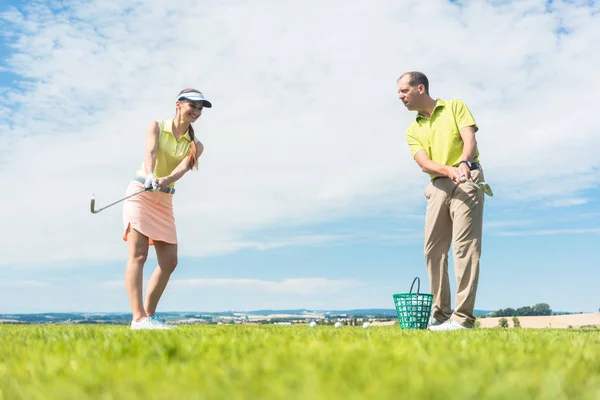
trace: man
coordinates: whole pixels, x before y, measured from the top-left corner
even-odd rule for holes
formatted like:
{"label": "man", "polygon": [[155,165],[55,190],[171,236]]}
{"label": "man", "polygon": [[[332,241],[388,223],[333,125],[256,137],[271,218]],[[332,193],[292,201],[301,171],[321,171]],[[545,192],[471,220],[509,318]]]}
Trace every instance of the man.
{"label": "man", "polygon": [[[432,318],[428,330],[439,331],[469,329],[474,326],[475,318],[473,314],[479,274],[484,200],[484,192],[466,180],[477,182],[484,181],[483,172],[479,164],[479,153],[475,136],[478,128],[467,106],[460,100],[443,100],[430,98],[428,78],[422,72],[406,72],[397,79],[399,98],[408,110],[417,112],[416,118],[406,131],[406,139],[413,157],[424,173],[429,174],[430,181],[424,192],[427,201],[424,252],[433,300]],[[451,297],[448,270],[448,254],[451,243],[453,248],[457,290],[454,313],[451,308]]]}

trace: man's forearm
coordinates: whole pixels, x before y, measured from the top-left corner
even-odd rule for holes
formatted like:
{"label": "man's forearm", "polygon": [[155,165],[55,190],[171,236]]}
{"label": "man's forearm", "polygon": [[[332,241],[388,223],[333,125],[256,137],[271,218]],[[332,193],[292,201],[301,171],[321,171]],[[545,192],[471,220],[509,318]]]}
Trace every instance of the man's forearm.
{"label": "man's forearm", "polygon": [[466,160],[470,162],[473,160],[475,154],[476,148],[476,142],[473,138],[472,140],[469,140],[465,141],[463,147],[462,160]]}
{"label": "man's forearm", "polygon": [[431,160],[423,160],[422,163],[421,167],[422,171],[426,173],[431,175],[442,176],[447,176],[448,174],[448,167],[444,165],[438,163]]}
{"label": "man's forearm", "polygon": [[477,143],[474,130],[472,126],[461,128],[460,133],[463,143],[462,160],[466,160],[470,162],[473,161],[477,147]]}

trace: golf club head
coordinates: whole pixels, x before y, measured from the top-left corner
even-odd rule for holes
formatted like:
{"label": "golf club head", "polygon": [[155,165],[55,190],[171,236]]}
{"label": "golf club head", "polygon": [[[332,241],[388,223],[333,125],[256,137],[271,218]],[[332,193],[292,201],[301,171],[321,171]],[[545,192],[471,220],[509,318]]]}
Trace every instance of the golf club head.
{"label": "golf club head", "polygon": [[477,183],[477,186],[482,189],[484,193],[491,197],[493,196],[493,192],[490,186],[490,185],[485,182],[479,182],[481,183]]}
{"label": "golf club head", "polygon": [[91,213],[95,214],[97,212],[94,210],[95,204],[95,196],[93,193],[91,198],[90,205],[90,209]]}
{"label": "golf club head", "polygon": [[91,199],[90,204],[90,209],[91,213],[95,214],[105,209],[113,206],[116,204],[120,203],[129,198],[132,197],[149,190],[151,188],[145,188],[137,192],[132,193],[125,197],[105,206],[98,209],[95,209],[95,197],[93,193]]}
{"label": "golf club head", "polygon": [[481,182],[477,183],[469,179],[468,180],[463,177],[462,182],[468,182],[481,190],[486,194],[491,197],[493,196],[493,192],[490,186],[490,185],[485,182]]}

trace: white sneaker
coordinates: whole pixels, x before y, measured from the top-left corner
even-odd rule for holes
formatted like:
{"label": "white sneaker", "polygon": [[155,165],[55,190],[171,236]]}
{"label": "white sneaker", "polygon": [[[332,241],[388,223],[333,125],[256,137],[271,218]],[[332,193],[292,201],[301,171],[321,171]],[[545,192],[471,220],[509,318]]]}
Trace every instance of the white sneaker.
{"label": "white sneaker", "polygon": [[176,329],[176,326],[168,325],[167,325],[161,317],[153,316],[154,317],[149,317],[151,318],[160,325],[164,326],[163,327],[162,329]]}
{"label": "white sneaker", "polygon": [[451,319],[448,319],[448,320],[441,324],[442,325],[430,326],[428,329],[432,331],[448,331],[459,330],[472,329],[466,327]]}
{"label": "white sneaker", "polygon": [[165,324],[161,320],[156,317],[148,317],[138,322],[132,319],[131,329],[135,330],[148,329],[171,329],[171,327]]}
{"label": "white sneaker", "polygon": [[445,322],[442,322],[438,320],[432,316],[429,321],[429,325],[428,327],[434,326],[438,326],[443,324]]}

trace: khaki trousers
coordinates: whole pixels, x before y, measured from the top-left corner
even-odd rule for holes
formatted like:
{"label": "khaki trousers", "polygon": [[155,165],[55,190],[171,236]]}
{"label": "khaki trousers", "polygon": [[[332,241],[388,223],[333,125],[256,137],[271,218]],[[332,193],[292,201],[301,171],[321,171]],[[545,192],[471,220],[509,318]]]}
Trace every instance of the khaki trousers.
{"label": "khaki trousers", "polygon": [[[427,204],[425,223],[425,241],[424,252],[433,300],[433,316],[440,322],[451,318],[465,327],[473,327],[475,320],[473,313],[479,276],[484,202],[484,192],[469,183],[455,184],[450,178],[436,178],[425,189]],[[448,253],[452,243],[457,291],[454,313],[451,308],[451,299],[448,269]],[[471,176],[474,182],[484,181],[483,173],[480,169],[471,171]]]}

